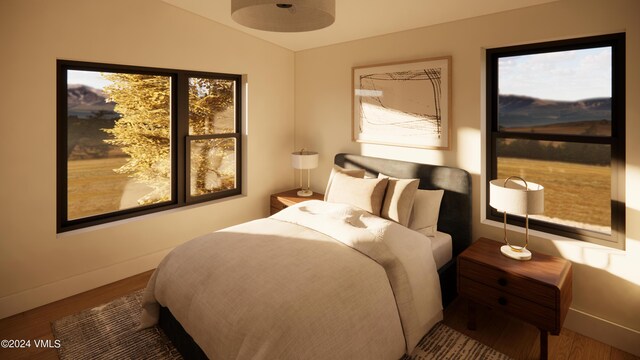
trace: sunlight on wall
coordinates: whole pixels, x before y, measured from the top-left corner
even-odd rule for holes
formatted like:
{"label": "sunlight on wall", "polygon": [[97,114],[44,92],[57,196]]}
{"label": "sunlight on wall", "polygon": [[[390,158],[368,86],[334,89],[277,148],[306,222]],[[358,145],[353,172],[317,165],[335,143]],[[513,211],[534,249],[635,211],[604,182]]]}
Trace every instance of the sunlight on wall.
{"label": "sunlight on wall", "polygon": [[241,106],[242,113],[241,114],[242,118],[241,120],[244,132],[242,135],[242,174],[246,175],[241,177],[242,183],[242,191],[243,195],[247,195],[249,186],[249,176],[250,172],[248,167],[249,161],[248,151],[249,125],[249,83],[247,74],[242,74],[243,95],[242,97],[244,102]]}
{"label": "sunlight on wall", "polygon": [[360,143],[360,154],[367,156],[389,159],[411,162],[441,165],[444,163],[444,156],[442,151],[405,147],[391,146],[374,144]]}
{"label": "sunlight on wall", "polygon": [[[626,199],[625,201],[627,210],[640,211],[640,186],[636,186],[640,181],[640,165],[635,165],[631,163],[632,159],[629,159],[626,163],[625,171],[626,173]],[[636,239],[640,241],[640,222],[638,221],[627,222],[628,226],[627,235],[629,234],[629,228],[633,229],[632,233],[636,235]],[[629,219],[629,214],[626,218]]]}
{"label": "sunlight on wall", "polygon": [[[563,257],[573,262],[604,270],[613,275],[637,285],[640,285],[640,241],[636,238],[627,233],[626,246],[626,251],[613,249],[595,244],[574,240],[561,240],[551,239],[554,245]],[[631,208],[627,208],[627,214],[636,217],[640,216],[640,211]]]}
{"label": "sunlight on wall", "polygon": [[466,127],[461,127],[454,133],[457,138],[457,145],[458,149],[457,154],[457,166],[464,169],[472,174],[481,174],[482,172],[484,161],[480,161],[481,157],[483,160],[485,156],[469,156],[469,154],[478,154],[479,150],[482,155],[484,151],[483,137],[479,129]]}
{"label": "sunlight on wall", "polygon": [[248,77],[246,74],[242,76],[242,83],[244,86],[243,93],[244,103],[242,107],[242,116],[244,121],[243,125],[245,130],[245,134],[248,135],[249,133],[249,105],[250,101],[249,96],[249,86]]}

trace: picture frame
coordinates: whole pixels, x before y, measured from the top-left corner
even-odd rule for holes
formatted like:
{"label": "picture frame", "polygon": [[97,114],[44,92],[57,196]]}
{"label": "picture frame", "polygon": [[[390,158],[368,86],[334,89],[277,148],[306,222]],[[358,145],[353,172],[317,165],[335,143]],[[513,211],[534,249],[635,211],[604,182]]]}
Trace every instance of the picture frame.
{"label": "picture frame", "polygon": [[448,150],[450,146],[451,108],[451,56],[440,57],[410,61],[352,67],[352,140],[357,142],[419,148]]}

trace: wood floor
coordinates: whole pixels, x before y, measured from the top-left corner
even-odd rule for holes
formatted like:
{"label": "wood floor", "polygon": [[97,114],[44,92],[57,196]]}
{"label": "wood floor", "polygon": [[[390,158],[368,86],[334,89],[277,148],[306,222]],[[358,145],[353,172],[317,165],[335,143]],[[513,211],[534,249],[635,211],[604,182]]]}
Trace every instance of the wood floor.
{"label": "wood floor", "polygon": [[[50,324],[53,321],[74,313],[103,304],[145,286],[152,272],[146,272],[118,282],[108,285],[7,318],[0,320],[0,339],[48,339],[53,340]],[[466,301],[457,298],[445,311],[445,323],[455,329],[516,359],[539,359],[539,342],[537,329],[532,326],[482,307],[477,308],[477,331],[466,330]],[[565,360],[569,359],[590,360],[640,360],[636,357],[605,344],[564,328],[559,336],[549,336],[549,359]],[[0,359],[58,359],[56,349],[34,348],[33,341],[30,349],[0,349]]]}

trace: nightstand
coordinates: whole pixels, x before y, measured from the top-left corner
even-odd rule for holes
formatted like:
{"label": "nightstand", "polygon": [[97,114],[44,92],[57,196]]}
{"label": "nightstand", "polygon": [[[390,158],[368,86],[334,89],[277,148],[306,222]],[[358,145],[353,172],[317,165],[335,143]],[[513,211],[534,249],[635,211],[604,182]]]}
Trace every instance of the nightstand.
{"label": "nightstand", "polygon": [[571,263],[564,259],[539,253],[532,252],[532,260],[520,261],[503,256],[500,251],[502,243],[484,238],[480,238],[459,255],[457,260],[458,272],[458,293],[469,301],[468,328],[475,331],[475,304],[481,304],[516,317],[537,327],[540,332],[540,359],[547,359],[548,347],[548,334],[559,335],[572,299],[572,270]]}
{"label": "nightstand", "polygon": [[302,197],[297,195],[298,189],[294,189],[276,194],[272,194],[270,198],[270,214],[272,215],[287,207],[304,201],[311,200],[323,200],[325,195],[314,192],[311,196],[307,197]]}

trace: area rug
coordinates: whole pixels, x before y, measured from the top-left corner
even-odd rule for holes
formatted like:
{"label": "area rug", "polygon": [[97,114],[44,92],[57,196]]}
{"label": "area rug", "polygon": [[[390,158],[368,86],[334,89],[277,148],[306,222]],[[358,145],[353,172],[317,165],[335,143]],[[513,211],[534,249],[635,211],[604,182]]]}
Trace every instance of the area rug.
{"label": "area rug", "polygon": [[[61,360],[90,359],[168,359],[173,360],[182,359],[179,353],[160,329],[156,327],[138,331],[139,319],[141,311],[141,302],[143,291],[140,290],[103,305],[52,322],[53,336],[62,343],[58,351]],[[402,360],[450,359],[507,360],[511,358],[486,346],[443,324],[439,323],[422,339],[410,356],[405,356]]]}
{"label": "area rug", "polygon": [[510,360],[511,358],[477,341],[472,339],[442,323],[438,323],[423,337],[410,356],[406,356],[401,360],[455,360],[459,359],[490,360]]}
{"label": "area rug", "polygon": [[130,294],[103,305],[74,314],[53,322],[52,327],[54,337],[62,343],[58,349],[58,353],[61,360],[92,359],[159,359],[182,359],[179,353],[160,329],[156,327],[138,331],[139,319],[141,312],[141,304],[143,289]]}

